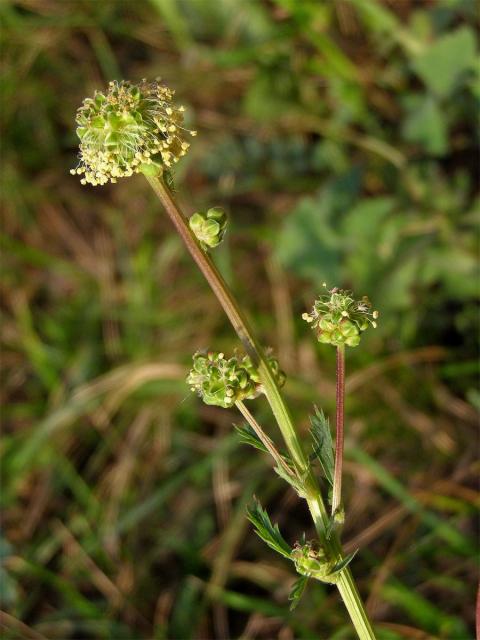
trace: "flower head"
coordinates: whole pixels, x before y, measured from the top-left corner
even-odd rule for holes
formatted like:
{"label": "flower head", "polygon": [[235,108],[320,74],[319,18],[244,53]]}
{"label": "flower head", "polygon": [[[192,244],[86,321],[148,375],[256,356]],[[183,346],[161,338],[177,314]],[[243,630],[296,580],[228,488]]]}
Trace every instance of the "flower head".
{"label": "flower head", "polygon": [[[226,358],[223,353],[208,352],[208,353],[197,352],[193,357],[193,366],[187,378],[187,382],[193,391],[196,391],[206,404],[220,406],[226,408],[232,407],[238,401],[256,398],[263,390],[258,373],[249,356]],[[285,376],[279,368],[278,362],[270,355],[268,359],[273,372],[279,383],[283,384]]]}
{"label": "flower head", "polygon": [[369,299],[365,296],[360,300],[354,300],[351,291],[335,288],[328,291],[328,294],[321,296],[314,304],[311,312],[302,314],[302,318],[308,322],[316,332],[319,342],[340,346],[345,345],[353,347],[358,345],[360,341],[360,334],[370,325],[377,327],[378,311],[373,310]]}
{"label": "flower head", "polygon": [[77,112],[76,120],[78,125],[77,131],[80,141],[79,166],[70,173],[82,175],[81,184],[102,185],[109,181],[116,182],[116,178],[129,176],[142,170],[145,166],[157,164],[159,168],[170,167],[186,154],[190,144],[185,140],[185,133],[195,136],[196,132],[184,129],[182,125],[184,108],[175,106],[173,102],[174,92],[157,81],[149,82],[143,80],[138,84],[133,84],[128,81],[110,81],[106,93],[97,91],[93,98],[86,98]]}

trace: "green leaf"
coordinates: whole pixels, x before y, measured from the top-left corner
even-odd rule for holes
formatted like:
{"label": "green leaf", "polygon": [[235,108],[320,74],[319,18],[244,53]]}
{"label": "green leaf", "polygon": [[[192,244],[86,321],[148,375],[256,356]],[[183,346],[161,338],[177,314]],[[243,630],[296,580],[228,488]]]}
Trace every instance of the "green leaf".
{"label": "green leaf", "polygon": [[298,605],[301,598],[305,589],[306,585],[308,581],[308,576],[300,576],[298,580],[296,580],[292,587],[291,591],[288,598],[291,601],[290,610],[291,611],[295,610]]}
{"label": "green leaf", "polygon": [[261,441],[251,426],[247,424],[241,425],[234,425],[234,426],[240,438],[240,440],[243,444],[247,444],[263,452],[268,453],[268,451],[264,444]]}
{"label": "green leaf", "polygon": [[247,509],[247,516],[254,526],[258,536],[270,547],[286,558],[291,559],[291,548],[280,533],[277,523],[273,526],[267,512],[263,509],[257,500],[252,507]]}
{"label": "green leaf", "polygon": [[349,554],[334,566],[332,570],[332,574],[338,573],[348,566],[355,556],[358,550],[358,549],[353,552]]}
{"label": "green leaf", "polygon": [[410,113],[405,122],[403,133],[406,139],[412,142],[420,144],[426,151],[435,156],[441,156],[448,150],[448,132],[444,114],[440,108],[434,97],[428,95],[418,100],[418,96],[412,97]]}
{"label": "green leaf", "polygon": [[475,37],[471,27],[464,26],[451,33],[441,36],[432,45],[416,58],[413,64],[413,69],[431,91],[442,98],[451,94],[460,78],[467,71],[474,68],[476,55],[475,48]]}
{"label": "green leaf", "polygon": [[322,411],[315,407],[315,415],[310,417],[311,425],[311,435],[314,442],[314,452],[319,460],[327,480],[333,487],[334,461],[334,457],[333,444],[328,420]]}

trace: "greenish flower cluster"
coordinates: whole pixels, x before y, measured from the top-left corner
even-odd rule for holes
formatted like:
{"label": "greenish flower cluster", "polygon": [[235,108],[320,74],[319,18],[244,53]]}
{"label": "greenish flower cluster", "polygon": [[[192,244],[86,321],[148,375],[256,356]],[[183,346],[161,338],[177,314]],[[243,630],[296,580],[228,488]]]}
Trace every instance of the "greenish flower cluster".
{"label": "greenish flower cluster", "polygon": [[373,310],[369,300],[365,295],[360,301],[353,299],[351,291],[334,288],[325,295],[316,300],[311,312],[302,314],[302,318],[308,322],[316,332],[319,342],[336,346],[341,346],[345,345],[354,347],[359,344],[362,332],[370,325],[377,327],[375,320],[379,317],[378,311]]}
{"label": "greenish flower cluster", "polygon": [[223,209],[218,207],[214,207],[209,209],[206,213],[197,212],[193,214],[189,220],[189,225],[204,250],[218,246],[224,237],[227,225],[227,215]]}
{"label": "greenish flower cluster", "polygon": [[296,543],[291,553],[291,558],[293,561],[296,569],[299,574],[304,576],[313,578],[326,583],[335,584],[338,579],[338,573],[336,573],[335,563],[328,560],[326,556],[325,552],[322,548],[314,549],[312,542],[305,542],[302,544]]}
{"label": "greenish flower cluster", "polygon": [[[193,366],[187,378],[187,382],[193,391],[197,392],[206,404],[220,406],[226,408],[232,407],[236,402],[248,399],[253,399],[262,393],[262,388],[259,375],[250,358],[246,355],[242,358],[234,357],[226,359],[223,353],[210,352],[206,353],[197,352],[193,357]],[[280,369],[277,360],[270,356],[269,363],[279,384],[284,384],[285,376]]]}
{"label": "greenish flower cluster", "polygon": [[111,81],[106,92],[96,92],[93,98],[86,98],[78,110],[76,119],[78,126],[77,131],[80,141],[79,166],[70,173],[84,176],[81,180],[82,184],[102,185],[109,181],[116,182],[117,178],[129,176],[142,170],[144,166],[157,165],[159,170],[163,167],[170,167],[185,155],[190,145],[184,138],[184,132],[195,135],[196,131],[188,131],[182,127],[184,107],[174,105],[173,100],[174,92],[157,81],[151,82],[144,80],[138,84],[133,84],[127,81]]}

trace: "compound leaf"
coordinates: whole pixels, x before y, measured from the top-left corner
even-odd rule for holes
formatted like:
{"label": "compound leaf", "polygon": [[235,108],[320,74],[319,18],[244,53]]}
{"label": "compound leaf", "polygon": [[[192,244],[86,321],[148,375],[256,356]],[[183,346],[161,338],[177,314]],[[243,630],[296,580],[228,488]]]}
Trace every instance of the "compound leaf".
{"label": "compound leaf", "polygon": [[258,536],[270,547],[286,558],[291,559],[291,548],[281,534],[277,524],[273,525],[266,510],[263,509],[258,501],[255,501],[254,506],[247,508],[247,516],[254,526]]}

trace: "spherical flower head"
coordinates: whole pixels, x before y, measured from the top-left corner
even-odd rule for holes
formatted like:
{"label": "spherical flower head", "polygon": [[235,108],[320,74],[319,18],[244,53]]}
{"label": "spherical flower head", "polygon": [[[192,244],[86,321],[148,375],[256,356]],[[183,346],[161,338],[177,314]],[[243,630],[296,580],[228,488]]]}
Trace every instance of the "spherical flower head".
{"label": "spherical flower head", "polygon": [[372,310],[372,306],[366,295],[360,300],[354,300],[351,291],[334,288],[316,300],[311,312],[302,314],[303,319],[309,323],[316,332],[319,342],[336,346],[341,346],[345,345],[353,347],[357,346],[360,341],[361,334],[371,324],[375,329],[379,311]]}
{"label": "spherical flower head", "polygon": [[[253,365],[250,356],[226,358],[223,353],[207,352],[208,353],[198,352],[193,356],[193,366],[187,377],[187,381],[192,391],[196,392],[206,404],[230,408],[238,401],[256,398],[263,390],[257,370]],[[282,383],[285,378],[283,372],[281,372],[275,359],[270,357],[269,361],[273,370],[278,372],[278,378]]]}
{"label": "spherical flower head", "polygon": [[204,402],[209,405],[220,406],[226,408],[232,407],[236,402],[248,398],[255,397],[255,390],[256,386],[249,373],[238,358],[234,357],[226,359],[223,353],[216,353],[212,352],[204,353],[198,352],[193,357],[193,366],[187,378],[187,382],[193,391],[197,392]]}
{"label": "spherical flower head", "polygon": [[120,177],[126,177],[153,167],[159,172],[164,168],[170,168],[186,153],[190,145],[185,139],[186,134],[195,136],[196,132],[184,129],[182,125],[184,108],[173,103],[174,92],[157,81],[151,82],[144,80],[138,84],[133,84],[128,81],[111,81],[106,92],[96,92],[93,98],[86,98],[77,112],[76,121],[78,125],[77,134],[80,140],[79,166],[70,173],[82,175],[81,184],[103,185],[109,181],[114,182]]}

